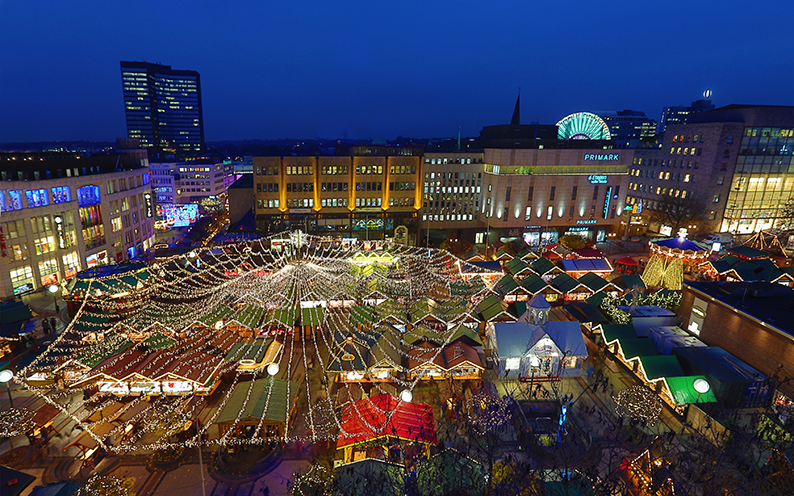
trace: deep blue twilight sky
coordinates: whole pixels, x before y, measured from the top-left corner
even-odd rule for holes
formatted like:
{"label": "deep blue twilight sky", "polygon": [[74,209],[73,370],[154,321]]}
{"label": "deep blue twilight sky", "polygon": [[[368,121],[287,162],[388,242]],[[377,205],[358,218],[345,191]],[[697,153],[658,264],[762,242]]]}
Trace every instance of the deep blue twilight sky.
{"label": "deep blue twilight sky", "polygon": [[606,1],[535,2],[523,1],[275,1],[137,0],[132,2],[43,0],[39,1],[0,0],[0,142],[55,140],[112,140],[126,135],[119,63],[123,60],[147,60],[201,73],[206,141],[255,138],[348,137],[445,136],[477,134],[483,125],[509,123],[518,88],[522,87],[522,122],[554,123],[572,111],[639,109],[658,120],[663,106],[691,103],[710,87],[714,104],[794,104],[794,3],[790,0],[741,1],[729,0]]}

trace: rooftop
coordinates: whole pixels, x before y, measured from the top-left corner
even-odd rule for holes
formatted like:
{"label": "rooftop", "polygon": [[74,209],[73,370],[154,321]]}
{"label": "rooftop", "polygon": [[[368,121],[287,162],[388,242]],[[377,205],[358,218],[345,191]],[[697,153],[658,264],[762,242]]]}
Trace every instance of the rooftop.
{"label": "rooftop", "polygon": [[724,282],[685,282],[684,286],[701,292],[729,306],[737,309],[794,337],[794,289],[779,284],[763,283]]}

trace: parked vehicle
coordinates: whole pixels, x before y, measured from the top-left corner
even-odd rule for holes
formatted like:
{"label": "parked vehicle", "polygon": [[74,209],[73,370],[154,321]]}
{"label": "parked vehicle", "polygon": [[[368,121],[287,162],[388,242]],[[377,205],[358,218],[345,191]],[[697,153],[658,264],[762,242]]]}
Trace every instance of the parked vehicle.
{"label": "parked vehicle", "polygon": [[716,243],[720,243],[722,247],[732,247],[734,240],[733,234],[729,233],[719,233],[717,234],[711,234],[703,240],[704,243],[712,246]]}

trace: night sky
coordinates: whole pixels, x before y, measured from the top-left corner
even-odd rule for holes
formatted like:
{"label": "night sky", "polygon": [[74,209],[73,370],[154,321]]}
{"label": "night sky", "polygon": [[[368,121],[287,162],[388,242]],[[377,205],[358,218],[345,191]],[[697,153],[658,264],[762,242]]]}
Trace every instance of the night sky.
{"label": "night sky", "polygon": [[710,87],[717,107],[734,103],[794,105],[794,4],[791,0],[739,1],[592,2],[349,1],[345,0],[314,2],[157,0],[80,2],[0,0],[0,142],[59,140],[109,141],[126,135],[119,61],[144,60],[201,73],[206,140],[336,137],[375,138],[447,136],[475,136],[484,125],[509,123],[519,86],[522,94],[522,123],[553,123],[571,112],[634,109],[658,120],[664,105],[688,105]]}

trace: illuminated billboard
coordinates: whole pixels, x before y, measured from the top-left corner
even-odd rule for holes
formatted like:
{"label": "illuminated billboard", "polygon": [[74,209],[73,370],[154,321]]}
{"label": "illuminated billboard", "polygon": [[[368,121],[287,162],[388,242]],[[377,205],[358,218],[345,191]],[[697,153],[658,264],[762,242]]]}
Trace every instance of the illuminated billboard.
{"label": "illuminated billboard", "polygon": [[165,227],[170,228],[190,226],[198,220],[198,204],[157,204],[157,214],[158,218],[162,219]]}

